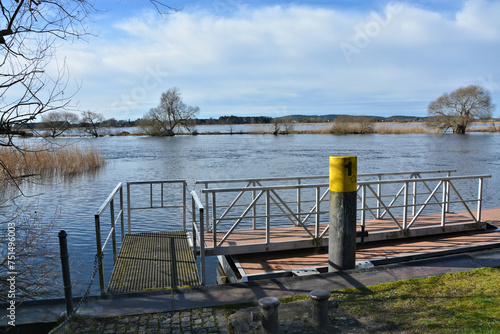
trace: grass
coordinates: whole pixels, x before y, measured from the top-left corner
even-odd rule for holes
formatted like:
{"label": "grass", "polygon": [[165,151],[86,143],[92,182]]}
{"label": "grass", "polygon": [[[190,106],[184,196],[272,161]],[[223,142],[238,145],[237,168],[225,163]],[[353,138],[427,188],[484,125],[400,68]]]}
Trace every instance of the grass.
{"label": "grass", "polygon": [[348,289],[334,292],[343,307],[367,326],[372,332],[437,333],[500,333],[500,268],[481,268],[472,271],[446,274],[432,277],[404,280],[393,283],[387,283],[368,287]]}
{"label": "grass", "polygon": [[[49,148],[39,144],[37,145],[29,145],[23,146],[18,149],[11,147],[0,147],[0,156],[3,167],[9,171],[12,177],[17,178],[21,178],[31,176],[38,176],[45,177],[59,175],[59,176],[74,175],[85,172],[95,170],[105,164],[105,158],[94,148],[83,148],[72,146]],[[0,176],[0,181],[9,176],[3,173]]]}

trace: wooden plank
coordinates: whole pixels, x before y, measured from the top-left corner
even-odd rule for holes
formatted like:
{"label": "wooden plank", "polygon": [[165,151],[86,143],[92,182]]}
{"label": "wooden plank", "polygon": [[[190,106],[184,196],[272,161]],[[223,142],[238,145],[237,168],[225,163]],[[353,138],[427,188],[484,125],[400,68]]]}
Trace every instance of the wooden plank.
{"label": "wooden plank", "polygon": [[193,252],[189,245],[186,232],[182,231],[172,231],[168,232],[160,232],[128,234],[124,238],[108,287],[108,293],[120,293],[200,285],[199,278]]}

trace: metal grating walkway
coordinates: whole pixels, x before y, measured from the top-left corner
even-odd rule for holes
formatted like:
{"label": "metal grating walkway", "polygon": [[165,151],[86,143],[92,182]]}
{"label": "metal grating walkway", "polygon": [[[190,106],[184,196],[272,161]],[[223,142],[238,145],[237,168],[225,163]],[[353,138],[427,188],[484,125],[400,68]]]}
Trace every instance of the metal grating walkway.
{"label": "metal grating walkway", "polygon": [[170,288],[193,286],[200,284],[198,273],[192,249],[189,244],[187,235],[185,231],[175,231],[171,232],[160,232],[129,234],[125,235],[108,287],[108,293],[119,293]]}

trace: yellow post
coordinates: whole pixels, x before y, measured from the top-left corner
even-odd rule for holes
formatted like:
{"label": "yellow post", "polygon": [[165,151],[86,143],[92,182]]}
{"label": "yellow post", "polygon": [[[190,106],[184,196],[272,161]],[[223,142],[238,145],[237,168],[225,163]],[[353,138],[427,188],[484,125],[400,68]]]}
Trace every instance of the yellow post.
{"label": "yellow post", "polygon": [[355,269],[356,239],[356,211],[357,199],[356,195],[357,191],[357,157],[353,155],[340,155],[338,156],[330,156],[329,165],[329,261],[329,272],[350,269]]}

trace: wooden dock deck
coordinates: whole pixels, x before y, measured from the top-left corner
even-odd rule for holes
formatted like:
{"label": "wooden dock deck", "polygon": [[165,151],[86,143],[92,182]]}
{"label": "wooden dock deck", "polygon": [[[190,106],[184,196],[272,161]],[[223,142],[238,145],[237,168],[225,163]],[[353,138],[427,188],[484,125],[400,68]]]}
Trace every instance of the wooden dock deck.
{"label": "wooden dock deck", "polygon": [[[482,220],[488,223],[490,227],[488,230],[469,231],[413,238],[383,241],[361,244],[357,246],[356,261],[378,261],[419,254],[429,254],[450,250],[464,249],[484,245],[500,245],[500,209],[482,210]],[[253,254],[239,254],[231,256],[239,275],[248,279],[270,277],[275,273],[282,273],[326,267],[328,262],[328,247],[323,247],[311,249],[301,249]],[[254,241],[251,231],[246,231],[242,238],[242,243]],[[275,233],[274,237],[288,238],[285,232]],[[457,216],[457,224],[465,219]],[[303,234],[298,232],[295,237]],[[431,222],[436,219],[432,216]],[[237,241],[233,238],[232,242]]]}
{"label": "wooden dock deck", "polygon": [[173,231],[169,232],[160,232],[129,234],[125,235],[108,287],[108,293],[120,293],[182,287],[200,285],[199,277],[192,248],[189,244],[187,233],[183,231]]}

